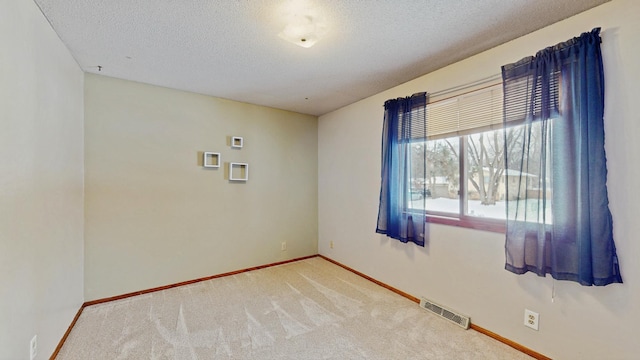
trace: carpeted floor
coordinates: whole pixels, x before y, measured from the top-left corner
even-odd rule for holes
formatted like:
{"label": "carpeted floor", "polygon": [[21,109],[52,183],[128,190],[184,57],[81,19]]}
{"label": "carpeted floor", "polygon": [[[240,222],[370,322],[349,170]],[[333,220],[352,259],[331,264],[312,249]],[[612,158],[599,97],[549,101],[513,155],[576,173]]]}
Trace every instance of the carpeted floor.
{"label": "carpeted floor", "polygon": [[296,262],[170,289],[117,301],[86,307],[58,355],[57,360],[142,359],[384,359],[530,359],[530,357],[473,330],[465,330],[420,308],[417,304],[325,260],[317,257]]}

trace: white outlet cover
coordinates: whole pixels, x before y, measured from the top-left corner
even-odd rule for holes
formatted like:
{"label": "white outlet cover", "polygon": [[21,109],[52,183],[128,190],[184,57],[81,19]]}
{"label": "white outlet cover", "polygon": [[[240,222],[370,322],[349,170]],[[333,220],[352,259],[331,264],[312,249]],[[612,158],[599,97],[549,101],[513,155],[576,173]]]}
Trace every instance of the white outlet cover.
{"label": "white outlet cover", "polygon": [[526,309],[525,308],[524,321],[524,325],[537,331],[539,330],[539,314],[533,311]]}

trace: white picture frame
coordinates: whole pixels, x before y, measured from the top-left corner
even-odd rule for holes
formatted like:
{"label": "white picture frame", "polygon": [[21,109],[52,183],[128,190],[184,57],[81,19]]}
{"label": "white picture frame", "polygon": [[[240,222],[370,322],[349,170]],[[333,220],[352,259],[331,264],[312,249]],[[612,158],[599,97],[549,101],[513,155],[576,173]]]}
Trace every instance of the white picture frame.
{"label": "white picture frame", "polygon": [[221,154],[217,152],[204,152],[203,157],[203,167],[208,168],[219,168],[221,163]]}
{"label": "white picture frame", "polygon": [[249,164],[245,163],[240,163],[231,162],[229,165],[229,181],[247,181],[248,179],[249,168]]}
{"label": "white picture frame", "polygon": [[243,142],[243,137],[235,136],[234,135],[231,139],[231,147],[234,148],[242,148],[243,146],[244,140]]}

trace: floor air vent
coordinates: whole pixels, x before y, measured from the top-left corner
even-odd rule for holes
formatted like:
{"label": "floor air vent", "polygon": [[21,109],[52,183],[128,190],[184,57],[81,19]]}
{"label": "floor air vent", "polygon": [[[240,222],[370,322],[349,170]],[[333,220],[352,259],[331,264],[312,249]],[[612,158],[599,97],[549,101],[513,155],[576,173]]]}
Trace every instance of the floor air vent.
{"label": "floor air vent", "polygon": [[452,322],[460,326],[465,329],[469,328],[470,321],[469,317],[455,312],[432,301],[421,297],[420,302],[420,307],[431,312]]}

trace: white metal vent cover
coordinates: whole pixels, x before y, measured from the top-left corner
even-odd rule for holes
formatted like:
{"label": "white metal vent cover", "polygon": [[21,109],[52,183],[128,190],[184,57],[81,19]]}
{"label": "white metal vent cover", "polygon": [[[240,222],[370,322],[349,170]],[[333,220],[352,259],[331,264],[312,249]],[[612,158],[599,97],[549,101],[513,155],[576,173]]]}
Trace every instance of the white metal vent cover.
{"label": "white metal vent cover", "polygon": [[467,316],[459,313],[436,303],[432,301],[422,297],[420,300],[420,307],[433,313],[454,323],[465,329],[468,329],[470,324],[470,318]]}

